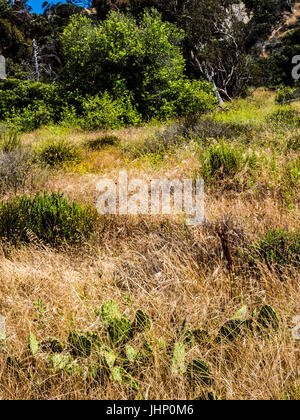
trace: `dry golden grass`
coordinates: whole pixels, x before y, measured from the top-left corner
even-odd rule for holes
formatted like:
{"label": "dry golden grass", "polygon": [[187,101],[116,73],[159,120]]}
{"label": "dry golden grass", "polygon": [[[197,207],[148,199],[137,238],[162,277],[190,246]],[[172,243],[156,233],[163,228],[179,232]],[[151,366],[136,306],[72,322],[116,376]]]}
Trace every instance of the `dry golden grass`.
{"label": "dry golden grass", "polygon": [[[256,242],[270,229],[279,228],[292,231],[299,228],[299,191],[295,191],[292,207],[283,198],[280,186],[267,184],[269,173],[266,169],[260,172],[260,185],[257,179],[254,186],[225,188],[225,182],[215,183],[206,186],[206,224],[191,229],[173,217],[120,216],[103,217],[96,233],[90,241],[79,248],[69,247],[54,249],[38,243],[14,248],[3,242],[0,249],[0,313],[7,318],[7,346],[0,351],[0,399],[128,399],[135,398],[156,399],[195,399],[207,391],[205,387],[193,389],[183,376],[171,375],[168,354],[158,345],[160,337],[169,342],[177,336],[184,321],[189,329],[206,328],[214,338],[223,324],[243,305],[248,305],[248,315],[266,303],[275,307],[281,321],[279,331],[263,335],[256,333],[238,337],[234,342],[217,344],[213,341],[202,346],[193,345],[187,351],[187,360],[203,359],[210,365],[215,382],[209,389],[216,399],[300,399],[300,362],[299,341],[293,339],[291,332],[293,317],[300,314],[300,275],[296,268],[286,267],[280,272],[268,267],[265,262],[257,260],[255,266],[251,265],[249,257]],[[65,342],[71,330],[92,330],[104,334],[96,313],[104,302],[111,299],[116,301],[129,318],[133,320],[136,309],[141,309],[149,314],[153,325],[147,335],[152,345],[154,356],[152,364],[138,367],[135,376],[140,388],[138,393],[110,380],[102,384],[89,381],[85,375],[49,372],[45,354],[30,355],[27,350],[29,333],[34,333],[39,341],[53,336]],[[97,197],[95,187],[101,173],[116,178],[120,168],[127,168],[131,177],[140,175],[149,180],[153,175],[170,177],[192,175],[200,169],[195,148],[191,145],[179,149],[157,165],[145,158],[130,160],[116,146],[98,153],[99,165],[94,166],[92,171],[49,171],[49,178],[43,181],[42,188],[63,192],[68,198],[94,204]],[[216,228],[221,225],[227,229],[234,266],[235,294],[232,293],[227,263]],[[149,135],[148,129],[133,130],[129,129],[117,134],[138,143]],[[73,140],[82,142],[83,137],[96,138],[99,133],[75,134]],[[17,356],[21,365],[12,367],[7,364],[8,356]],[[26,137],[28,143],[38,140],[39,132]],[[287,157],[282,154],[278,156],[279,169]],[[255,93],[259,101],[263,100],[261,93]],[[87,361],[82,361],[83,366],[87,366]],[[271,153],[264,147],[265,154]]]}

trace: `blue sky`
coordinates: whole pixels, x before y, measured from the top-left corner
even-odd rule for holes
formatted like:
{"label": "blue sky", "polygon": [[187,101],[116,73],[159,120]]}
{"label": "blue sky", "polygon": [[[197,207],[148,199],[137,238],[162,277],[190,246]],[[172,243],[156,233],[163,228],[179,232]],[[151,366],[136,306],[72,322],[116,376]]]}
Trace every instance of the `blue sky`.
{"label": "blue sky", "polygon": [[[40,14],[44,12],[43,11],[42,4],[43,4],[45,0],[29,0],[28,3],[32,9],[32,13],[33,12]],[[51,3],[57,3],[60,1],[61,3],[65,3],[65,1],[63,0],[51,1],[48,0],[50,4]]]}

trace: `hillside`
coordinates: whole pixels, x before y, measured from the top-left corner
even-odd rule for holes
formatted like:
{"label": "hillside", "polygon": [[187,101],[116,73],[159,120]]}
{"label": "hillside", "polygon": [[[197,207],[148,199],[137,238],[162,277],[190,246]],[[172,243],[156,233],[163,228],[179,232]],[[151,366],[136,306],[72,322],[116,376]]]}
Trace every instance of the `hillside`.
{"label": "hillside", "polygon": [[[130,179],[205,177],[205,223],[195,228],[182,224],[182,216],[100,216],[91,236],[79,244],[62,242],[57,247],[46,241],[46,232],[32,225],[28,242],[14,247],[9,239],[1,242],[0,312],[6,319],[6,339],[1,348],[0,394],[2,399],[267,399],[299,400],[299,329],[296,318],[300,314],[299,297],[299,198],[300,163],[299,158],[299,101],[287,106],[276,105],[272,91],[259,89],[246,99],[235,100],[222,109],[199,118],[111,131],[86,132],[56,126],[43,128],[23,136],[17,152],[11,152],[9,166],[5,166],[2,153],[1,170],[11,182],[2,191],[2,200],[27,192],[33,197],[36,191],[63,192],[68,201],[94,207],[97,199],[96,182],[104,177],[117,181],[119,171],[126,170]],[[20,184],[10,168],[22,156],[56,145],[58,138],[74,152],[59,158],[59,167],[44,165],[50,155],[41,153],[31,166],[19,168],[29,172]],[[129,334],[130,322],[135,319],[135,331]],[[0,223],[6,214],[0,207]]]}

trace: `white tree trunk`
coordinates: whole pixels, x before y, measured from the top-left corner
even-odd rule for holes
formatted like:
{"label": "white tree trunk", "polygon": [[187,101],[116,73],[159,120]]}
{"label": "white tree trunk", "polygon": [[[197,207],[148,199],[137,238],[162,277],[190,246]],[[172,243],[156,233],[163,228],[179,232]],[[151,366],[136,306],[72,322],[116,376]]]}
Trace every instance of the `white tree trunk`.
{"label": "white tree trunk", "polygon": [[38,55],[38,49],[37,44],[35,39],[34,38],[32,42],[33,48],[33,59],[35,71],[35,80],[38,81],[39,81],[39,76],[40,78],[39,72]]}

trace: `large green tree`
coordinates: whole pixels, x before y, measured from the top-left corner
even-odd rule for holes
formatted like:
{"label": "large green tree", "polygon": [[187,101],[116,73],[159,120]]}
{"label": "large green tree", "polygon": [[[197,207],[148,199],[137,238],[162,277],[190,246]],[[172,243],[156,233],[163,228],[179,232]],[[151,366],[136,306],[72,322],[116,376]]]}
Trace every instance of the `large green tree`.
{"label": "large green tree", "polygon": [[124,96],[131,97],[141,113],[145,116],[152,116],[164,114],[181,113],[191,110],[195,104],[195,110],[209,106],[213,103],[208,84],[196,84],[192,86],[185,75],[185,62],[181,52],[180,46],[185,33],[169,22],[163,22],[157,11],[153,10],[143,14],[138,24],[133,17],[117,12],[111,12],[107,19],[97,24],[87,17],[73,18],[70,24],[63,33],[62,44],[65,62],[64,81],[69,89],[76,89],[83,94],[97,94],[101,92],[108,91],[116,98]]}
{"label": "large green tree", "polygon": [[186,35],[184,41],[184,55],[187,65],[187,71],[190,77],[204,77],[215,84],[222,96],[226,98],[240,94],[243,90],[249,77],[247,70],[247,60],[245,52],[244,33],[245,24],[241,22],[233,11],[232,6],[237,4],[240,0],[170,0],[166,2],[162,0],[94,0],[94,5],[98,11],[99,19],[104,18],[109,9],[117,9],[124,12],[128,11],[139,19],[144,8],[154,7],[161,13],[164,20],[174,23],[184,30]]}

